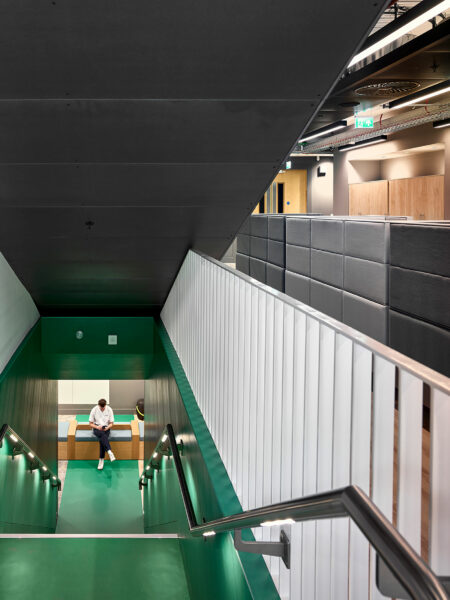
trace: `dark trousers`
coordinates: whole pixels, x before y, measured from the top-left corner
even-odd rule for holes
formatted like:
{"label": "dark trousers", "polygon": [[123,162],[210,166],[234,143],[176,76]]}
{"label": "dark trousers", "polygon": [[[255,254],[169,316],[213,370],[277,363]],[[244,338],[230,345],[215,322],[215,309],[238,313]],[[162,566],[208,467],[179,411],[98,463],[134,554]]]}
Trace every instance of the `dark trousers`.
{"label": "dark trousers", "polygon": [[103,430],[93,429],[93,432],[96,437],[99,438],[100,448],[100,458],[104,458],[105,454],[106,451],[110,451],[111,449],[109,439],[110,430],[106,431]]}

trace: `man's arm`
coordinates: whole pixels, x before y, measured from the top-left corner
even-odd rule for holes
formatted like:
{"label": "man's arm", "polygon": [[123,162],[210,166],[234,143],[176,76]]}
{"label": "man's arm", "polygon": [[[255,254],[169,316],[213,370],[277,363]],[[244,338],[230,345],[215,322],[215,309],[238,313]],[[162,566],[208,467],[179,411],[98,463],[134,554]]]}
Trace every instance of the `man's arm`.
{"label": "man's arm", "polygon": [[93,429],[97,429],[97,430],[101,429],[101,427],[96,425],[95,424],[93,421],[89,421],[89,426]]}
{"label": "man's arm", "polygon": [[106,430],[110,430],[113,426],[114,422],[114,415],[113,411],[109,406],[109,422],[107,428],[106,426]]}

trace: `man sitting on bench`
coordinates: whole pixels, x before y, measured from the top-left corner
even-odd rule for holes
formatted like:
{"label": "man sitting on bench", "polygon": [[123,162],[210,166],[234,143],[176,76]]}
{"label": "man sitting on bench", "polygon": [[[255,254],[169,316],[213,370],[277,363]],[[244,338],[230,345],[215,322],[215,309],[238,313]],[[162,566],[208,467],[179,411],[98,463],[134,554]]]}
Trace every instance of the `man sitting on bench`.
{"label": "man sitting on bench", "polygon": [[103,469],[105,452],[108,452],[111,462],[116,460],[110,446],[109,435],[114,422],[114,415],[112,409],[107,404],[105,399],[100,399],[97,406],[94,407],[91,411],[89,419],[89,424],[92,429],[95,436],[99,439],[100,449],[100,455],[98,467],[99,471]]}

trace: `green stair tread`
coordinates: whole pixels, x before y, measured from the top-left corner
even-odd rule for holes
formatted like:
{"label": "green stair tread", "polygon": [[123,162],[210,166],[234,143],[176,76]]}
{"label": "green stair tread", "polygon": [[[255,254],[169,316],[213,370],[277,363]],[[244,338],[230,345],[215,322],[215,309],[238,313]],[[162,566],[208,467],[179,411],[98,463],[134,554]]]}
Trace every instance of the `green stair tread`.
{"label": "green stair tread", "polygon": [[110,600],[122,600],[126,598],[168,600],[190,600],[178,539],[55,539],[0,539],[0,597],[7,598],[42,600],[76,600],[100,597]]}
{"label": "green stair tread", "polygon": [[98,461],[69,461],[64,485],[61,505],[58,518],[56,533],[143,533],[143,519],[141,495],[139,491],[137,482],[139,477],[138,460],[116,460],[115,462],[105,461],[103,472],[97,469]]}

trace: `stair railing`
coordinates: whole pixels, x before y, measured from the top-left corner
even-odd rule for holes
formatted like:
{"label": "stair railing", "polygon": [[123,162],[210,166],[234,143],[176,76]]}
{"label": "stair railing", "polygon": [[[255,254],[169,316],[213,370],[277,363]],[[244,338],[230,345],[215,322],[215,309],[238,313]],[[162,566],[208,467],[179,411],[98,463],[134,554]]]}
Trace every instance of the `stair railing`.
{"label": "stair railing", "polygon": [[191,535],[208,537],[223,532],[234,532],[234,541],[236,550],[281,557],[289,569],[290,562],[290,546],[286,533],[282,530],[279,542],[242,541],[241,530],[253,527],[288,524],[302,521],[350,517],[378,553],[377,568],[379,575],[386,572],[392,574],[397,585],[397,598],[419,598],[425,600],[448,600],[448,596],[444,584],[449,582],[447,578],[441,580],[430,568],[364,492],[358,487],[353,485],[331,491],[269,505],[198,524],[184,473],[180,455],[182,444],[177,444],[172,425],[168,423],[158,443],[139,480],[139,489],[148,484],[159,470],[164,456],[173,456],[176,471]]}
{"label": "stair railing", "polygon": [[7,439],[9,445],[12,449],[12,460],[18,455],[23,454],[28,462],[30,472],[40,469],[41,478],[43,482],[49,479],[51,486],[61,490],[61,481],[57,476],[48,466],[13,429],[7,424],[3,424],[0,430],[0,448],[2,447],[5,439]]}

